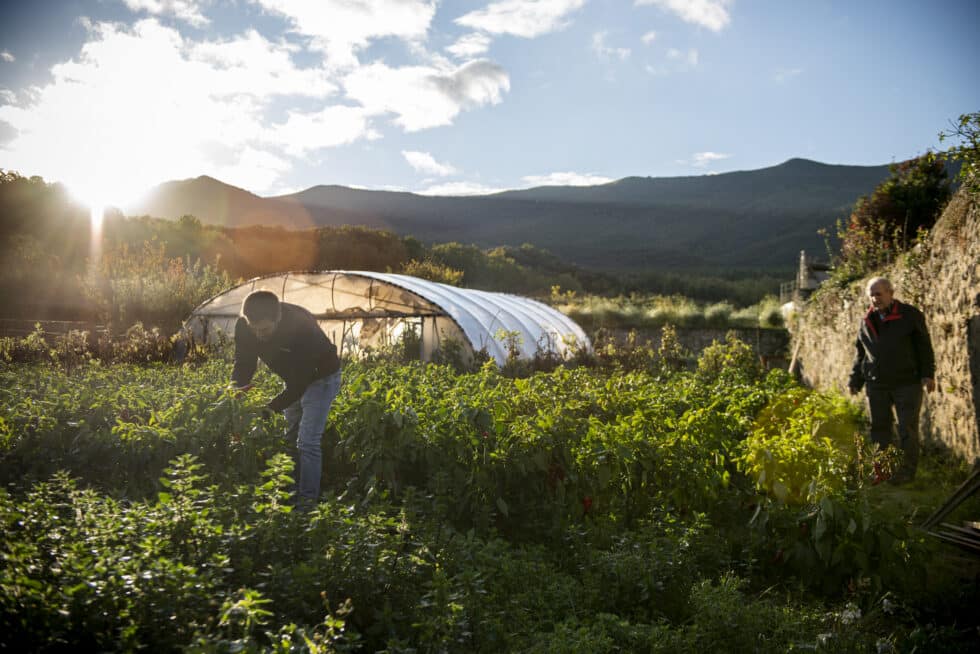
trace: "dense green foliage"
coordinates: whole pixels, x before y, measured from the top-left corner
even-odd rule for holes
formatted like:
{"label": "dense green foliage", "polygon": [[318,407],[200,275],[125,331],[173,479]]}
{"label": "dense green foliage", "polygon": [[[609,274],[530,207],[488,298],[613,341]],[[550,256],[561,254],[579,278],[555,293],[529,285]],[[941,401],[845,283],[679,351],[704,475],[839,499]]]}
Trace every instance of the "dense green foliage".
{"label": "dense green foliage", "polygon": [[620,296],[613,298],[578,294],[573,291],[562,291],[558,286],[552,289],[551,304],[573,319],[589,333],[593,333],[602,328],[650,329],[668,325],[684,328],[727,328],[734,327],[757,328],[778,328],[783,326],[783,318],[778,299],[771,295],[750,306],[737,308],[729,301],[705,303],[681,296],[641,295]]}
{"label": "dense green foliage", "polygon": [[907,250],[934,225],[951,195],[945,159],[929,153],[915,159],[892,165],[890,178],[881,183],[870,196],[859,199],[845,227],[839,226],[841,249],[834,271],[834,277],[841,281],[848,281],[865,275],[894,260],[899,253]]}
{"label": "dense green foliage", "polygon": [[963,163],[958,176],[965,186],[975,193],[980,193],[980,111],[969,114],[962,114],[949,131],[940,132],[940,143],[948,139],[959,140],[958,144],[949,148],[948,153],[953,158]]}
{"label": "dense green foliage", "polygon": [[701,270],[684,273],[651,272],[640,275],[621,275],[592,271],[564,262],[546,250],[529,244],[485,249],[455,242],[426,245],[412,237],[364,227],[334,226],[298,230],[259,226],[232,228],[205,224],[190,214],[171,221],[146,217],[124,217],[111,209],[95,231],[89,213],[72,201],[62,186],[0,170],[0,296],[4,301],[1,317],[34,320],[83,320],[107,324],[119,332],[138,321],[172,334],[193,307],[233,281],[288,270],[340,269],[402,272],[456,285],[546,297],[553,286],[585,294],[681,294],[698,301],[719,302],[726,299],[740,306],[752,305],[779,286],[773,272]]}
{"label": "dense green foliage", "polygon": [[401,234],[411,234],[428,244],[454,240],[487,248],[528,243],[547,248],[564,260],[595,270],[633,272],[747,268],[770,270],[792,266],[800,250],[817,251],[821,245],[816,229],[829,226],[861,195],[868,193],[889,174],[886,166],[829,165],[795,158],[760,170],[665,178],[631,177],[596,186],[549,186],[499,193],[488,196],[441,197],[327,186],[320,186],[279,198],[258,198],[213,179],[201,178],[170,183],[149,198],[141,212],[173,219],[190,212],[207,222],[226,225],[260,222],[302,228],[336,224],[383,225]]}
{"label": "dense green foliage", "polygon": [[[707,349],[692,372],[681,371],[669,348],[649,355],[645,370],[564,368],[514,379],[491,366],[461,375],[442,365],[349,364],[325,434],[325,500],[309,515],[291,510],[288,447],[281,437],[282,418],[263,420],[258,409],[278,389],[276,379],[261,371],[256,389],[242,398],[227,393],[228,362],[216,358],[183,367],[83,364],[70,370],[41,364],[0,365],[0,508],[4,538],[0,563],[0,643],[21,651],[68,646],[91,650],[287,651],[780,652],[798,648],[837,651],[967,651],[977,624],[966,591],[935,570],[937,547],[909,527],[904,514],[879,509],[886,489],[867,486],[870,464],[833,447],[835,436],[861,429],[847,404],[800,389],[782,372],[763,373],[748,345],[732,340]],[[756,470],[771,460],[784,484],[809,489],[784,500],[758,492],[769,485]],[[829,421],[829,443],[818,438]],[[786,455],[801,446],[807,456]]]}

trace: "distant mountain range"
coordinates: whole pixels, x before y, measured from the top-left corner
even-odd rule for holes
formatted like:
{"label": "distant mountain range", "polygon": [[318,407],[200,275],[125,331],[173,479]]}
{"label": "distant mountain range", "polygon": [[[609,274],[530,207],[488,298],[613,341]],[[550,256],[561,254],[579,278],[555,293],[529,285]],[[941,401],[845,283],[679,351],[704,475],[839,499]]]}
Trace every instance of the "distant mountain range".
{"label": "distant mountain range", "polygon": [[585,187],[547,186],[481,196],[433,197],[401,192],[361,190],[338,186],[318,186],[290,195],[264,198],[209,177],[168,182],[157,187],[138,205],[125,208],[127,214],[174,218],[190,213],[206,223],[230,226],[273,225],[298,228],[348,224],[382,228],[431,243],[455,241],[488,247],[529,243],[549,250],[562,259],[589,268],[621,272],[654,269],[793,268],[801,249],[823,255],[825,243],[818,229],[834,227],[836,219],[845,217],[858,197],[869,193],[890,174],[887,166],[830,165],[803,159],[792,159],[774,167],[713,175],[668,178],[628,177],[607,184]]}

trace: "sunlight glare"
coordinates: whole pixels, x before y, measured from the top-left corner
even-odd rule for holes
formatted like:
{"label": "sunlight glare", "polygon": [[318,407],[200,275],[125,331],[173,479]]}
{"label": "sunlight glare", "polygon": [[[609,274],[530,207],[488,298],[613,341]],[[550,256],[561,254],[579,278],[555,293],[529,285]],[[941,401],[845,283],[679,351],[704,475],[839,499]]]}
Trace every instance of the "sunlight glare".
{"label": "sunlight glare", "polygon": [[76,200],[94,211],[98,209],[102,216],[106,209],[113,207],[125,211],[129,206],[140,201],[149,188],[150,184],[144,181],[126,180],[119,177],[111,181],[104,179],[95,179],[85,174],[72,176],[75,178],[65,181],[70,193]]}
{"label": "sunlight glare", "polygon": [[97,267],[102,255],[102,241],[103,223],[105,211],[105,206],[101,203],[92,203],[90,207],[90,225],[91,229],[90,246],[90,265]]}
{"label": "sunlight glare", "polygon": [[114,208],[124,211],[132,204],[141,201],[148,186],[132,174],[127,177],[117,174],[104,166],[93,166],[90,170],[80,171],[65,183],[70,194],[75,200],[88,208],[90,215],[90,266],[98,266],[103,253],[104,225],[107,210]]}

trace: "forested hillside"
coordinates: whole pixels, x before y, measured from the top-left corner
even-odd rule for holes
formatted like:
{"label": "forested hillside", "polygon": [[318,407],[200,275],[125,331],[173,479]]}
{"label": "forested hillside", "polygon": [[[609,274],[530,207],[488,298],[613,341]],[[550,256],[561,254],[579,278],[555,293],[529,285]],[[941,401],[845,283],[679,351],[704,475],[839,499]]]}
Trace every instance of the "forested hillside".
{"label": "forested hillside", "polygon": [[296,228],[350,224],[386,229],[403,236],[411,235],[427,243],[455,241],[489,247],[530,243],[576,265],[602,270],[629,272],[653,270],[698,270],[730,268],[783,269],[791,267],[801,249],[823,252],[825,245],[817,230],[832,227],[837,219],[846,216],[851,205],[888,176],[888,166],[837,166],[794,158],[777,166],[758,170],[689,177],[665,178],[628,177],[605,185],[586,187],[545,187],[474,197],[430,197],[401,192],[371,191],[335,186],[318,186],[290,195],[264,199],[206,177],[163,184],[129,212],[171,218],[190,213],[207,223],[228,226],[260,224],[286,225]]}
{"label": "forested hillside", "polygon": [[[416,238],[361,226],[326,226],[297,229],[257,225],[242,227],[206,224],[190,213],[173,220],[145,217],[128,217],[110,209],[96,227],[87,209],[76,203],[62,186],[7,171],[0,176],[0,318],[71,320],[108,320],[125,327],[137,320],[174,329],[197,303],[236,281],[283,270],[335,269],[403,272],[457,285],[548,297],[555,286],[566,292],[616,294],[636,292],[677,293],[707,301],[730,300],[741,306],[752,304],[777,287],[779,279],[765,274],[746,275],[738,272],[709,276],[653,272],[630,277],[589,270],[569,263],[546,249],[527,244],[489,248],[452,241],[427,244]],[[243,191],[228,202],[234,206],[249,195]]]}

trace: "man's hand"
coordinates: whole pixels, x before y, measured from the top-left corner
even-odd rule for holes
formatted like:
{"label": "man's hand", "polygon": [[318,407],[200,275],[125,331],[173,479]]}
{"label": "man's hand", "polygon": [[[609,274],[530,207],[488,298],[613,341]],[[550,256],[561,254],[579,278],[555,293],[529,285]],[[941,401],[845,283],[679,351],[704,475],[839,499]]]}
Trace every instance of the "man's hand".
{"label": "man's hand", "polygon": [[926,391],[930,393],[934,392],[936,388],[935,380],[932,378],[923,378],[921,381]]}

